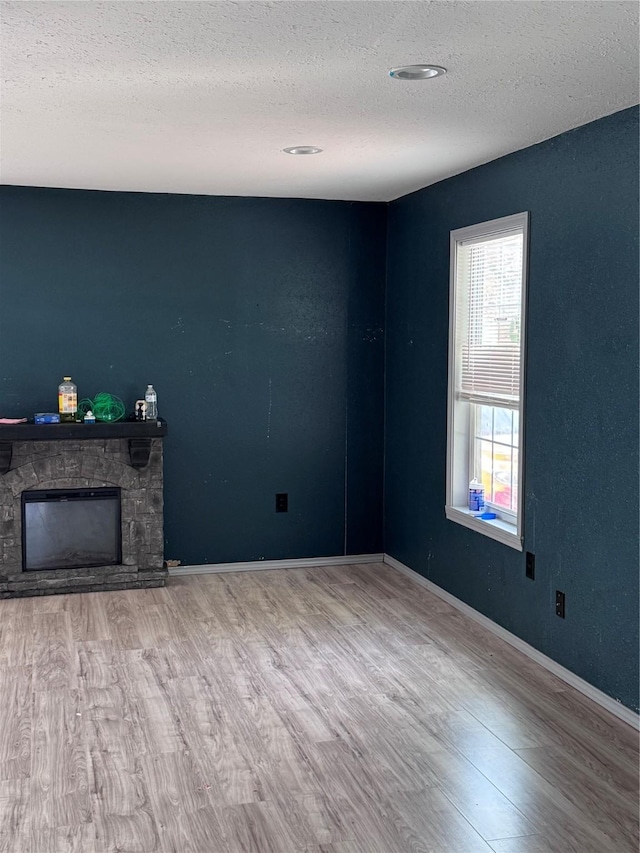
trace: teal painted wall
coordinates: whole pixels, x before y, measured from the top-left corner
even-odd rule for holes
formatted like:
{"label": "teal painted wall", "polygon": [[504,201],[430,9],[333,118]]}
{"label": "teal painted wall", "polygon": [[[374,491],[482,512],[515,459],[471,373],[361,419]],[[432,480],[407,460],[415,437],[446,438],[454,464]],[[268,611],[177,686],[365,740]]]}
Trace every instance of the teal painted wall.
{"label": "teal painted wall", "polygon": [[[387,304],[385,514],[385,550],[555,660],[630,707],[638,709],[638,516],[638,111],[634,107],[397,200],[389,207]],[[530,211],[530,257],[526,407],[525,548],[536,554],[536,580],[525,579],[524,555],[444,519],[446,440],[449,231],[521,211]],[[554,616],[555,589],[566,592],[566,619]]]}
{"label": "teal painted wall", "polygon": [[[165,444],[166,556],[190,564],[382,551],[383,348],[385,205],[338,202],[114,193],[3,187],[0,194],[0,416],[18,416],[55,408],[57,384],[64,373],[73,376],[83,397],[104,389],[120,396],[131,406],[151,381],[158,392],[160,413],[169,423],[170,435]],[[275,492],[289,492],[289,513],[275,514]]]}

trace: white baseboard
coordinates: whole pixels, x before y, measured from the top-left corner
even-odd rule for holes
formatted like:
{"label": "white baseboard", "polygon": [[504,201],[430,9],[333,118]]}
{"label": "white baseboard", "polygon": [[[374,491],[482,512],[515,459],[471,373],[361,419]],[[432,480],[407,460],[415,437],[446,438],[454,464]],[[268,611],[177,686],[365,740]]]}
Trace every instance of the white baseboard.
{"label": "white baseboard", "polygon": [[451,605],[524,654],[531,659],[617,717],[637,730],[639,728],[640,718],[636,713],[539,651],[532,646],[426,578],[391,556],[385,553],[384,562],[426,588],[434,594]]}
{"label": "white baseboard", "polygon": [[335,566],[364,563],[382,563],[384,554],[361,554],[358,555],[330,556],[326,557],[238,562],[171,567],[169,571],[169,576],[238,572],[280,569],[309,568],[327,566]]}

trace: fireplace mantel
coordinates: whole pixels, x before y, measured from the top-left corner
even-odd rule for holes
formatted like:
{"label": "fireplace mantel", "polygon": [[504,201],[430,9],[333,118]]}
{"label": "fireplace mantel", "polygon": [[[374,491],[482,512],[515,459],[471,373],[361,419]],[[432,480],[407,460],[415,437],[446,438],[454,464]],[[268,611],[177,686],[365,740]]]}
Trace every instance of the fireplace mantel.
{"label": "fireplace mantel", "polygon": [[19,424],[0,424],[0,475],[6,474],[10,470],[14,442],[39,441],[129,439],[130,464],[139,470],[148,464],[152,439],[167,436],[167,424],[162,418],[156,421],[125,421],[108,424],[104,423],[86,424],[78,423],[42,424],[27,423]]}

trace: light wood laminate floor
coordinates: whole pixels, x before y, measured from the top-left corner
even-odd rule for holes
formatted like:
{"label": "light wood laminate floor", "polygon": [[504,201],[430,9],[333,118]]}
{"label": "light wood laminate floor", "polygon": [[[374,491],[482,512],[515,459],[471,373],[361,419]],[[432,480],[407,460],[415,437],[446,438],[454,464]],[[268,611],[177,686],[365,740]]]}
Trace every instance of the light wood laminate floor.
{"label": "light wood laminate floor", "polygon": [[387,566],[373,565],[194,576],[172,579],[166,589],[44,597],[0,602],[0,851],[6,853],[419,853],[638,853],[638,750],[635,732],[423,588]]}

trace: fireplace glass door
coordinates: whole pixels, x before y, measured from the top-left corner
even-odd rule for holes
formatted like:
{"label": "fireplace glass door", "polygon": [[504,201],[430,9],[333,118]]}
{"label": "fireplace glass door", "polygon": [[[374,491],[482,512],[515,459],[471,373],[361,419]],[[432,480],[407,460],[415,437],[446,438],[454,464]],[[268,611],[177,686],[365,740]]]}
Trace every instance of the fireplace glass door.
{"label": "fireplace glass door", "polygon": [[63,490],[28,491],[22,492],[22,558],[24,571],[37,571],[59,569],[86,568],[122,564],[121,512],[120,489],[114,488]]}

